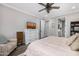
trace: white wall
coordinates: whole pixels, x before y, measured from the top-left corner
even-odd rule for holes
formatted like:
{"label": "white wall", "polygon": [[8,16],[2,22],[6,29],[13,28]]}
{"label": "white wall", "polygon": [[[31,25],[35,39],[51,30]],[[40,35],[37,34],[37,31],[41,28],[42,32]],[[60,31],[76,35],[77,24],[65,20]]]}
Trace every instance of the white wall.
{"label": "white wall", "polygon": [[37,23],[38,24],[38,28],[39,30],[39,26],[38,22],[39,24],[39,20],[37,18],[30,16],[24,14],[10,8],[0,5],[0,30],[1,34],[2,34],[9,38],[15,38],[16,36],[16,32],[19,31],[23,31],[26,27],[26,22],[29,21],[33,21]]}
{"label": "white wall", "polygon": [[[2,14],[1,16],[2,12],[1,12],[0,13],[0,33],[1,35],[1,31],[2,19]],[[2,10],[1,8],[0,11],[3,11]]]}
{"label": "white wall", "polygon": [[[27,21],[32,21],[37,23],[38,24],[37,28],[38,27],[39,30],[39,21],[41,21],[36,18],[31,16],[29,16],[24,14],[17,11],[4,6],[0,5],[0,33],[1,33],[7,37],[10,38],[15,38],[16,36],[16,32],[19,31],[23,31],[26,27],[25,26]],[[66,24],[65,31],[65,37],[69,37],[70,35],[70,22],[73,21],[79,21],[79,13],[73,13],[73,14],[61,16],[59,17],[65,17],[66,21],[65,26]],[[49,23],[49,37],[50,35],[57,36],[57,18],[60,18],[58,17],[54,18],[48,20],[50,20]],[[44,32],[43,28],[45,27],[42,25],[42,32]],[[52,28],[52,23],[53,23],[55,28]],[[44,36],[44,33],[41,35]],[[41,23],[44,24],[44,22]],[[52,31],[52,29],[53,29],[53,30]]]}
{"label": "white wall", "polygon": [[58,26],[58,22],[57,18],[51,18],[53,19],[49,19],[49,36],[57,36],[57,33],[58,29],[57,31]]}
{"label": "white wall", "polygon": [[65,37],[69,37],[70,35],[70,19],[66,17],[65,18]]}
{"label": "white wall", "polygon": [[[65,37],[69,37],[70,35],[70,22],[73,21],[79,21],[79,13],[75,13],[67,15],[66,15],[54,18],[50,19],[50,21],[49,25],[50,29],[49,34],[54,36],[58,36],[57,33],[57,27],[58,23],[57,25],[57,19],[60,18],[65,17]],[[54,31],[53,33],[52,28],[51,26],[53,26],[50,24],[54,23],[55,26]]]}
{"label": "white wall", "polygon": [[65,37],[69,37],[70,35],[70,22],[73,21],[79,21],[79,13],[74,13],[70,15],[66,15],[65,18],[66,20],[65,27],[66,25],[65,30]]}

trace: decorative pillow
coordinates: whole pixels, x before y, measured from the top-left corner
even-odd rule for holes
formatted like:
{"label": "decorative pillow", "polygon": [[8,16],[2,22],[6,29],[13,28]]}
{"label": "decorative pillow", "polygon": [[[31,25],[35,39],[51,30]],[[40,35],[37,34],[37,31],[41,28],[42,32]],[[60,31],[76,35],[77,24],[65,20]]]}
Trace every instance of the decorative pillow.
{"label": "decorative pillow", "polygon": [[72,44],[71,46],[70,44],[71,49],[75,51],[79,51],[79,36]]}
{"label": "decorative pillow", "polygon": [[0,44],[5,44],[9,41],[8,40],[5,36],[1,35],[0,36]]}
{"label": "decorative pillow", "polygon": [[76,34],[75,34],[68,38],[66,44],[70,46],[77,38],[79,35],[77,32]]}

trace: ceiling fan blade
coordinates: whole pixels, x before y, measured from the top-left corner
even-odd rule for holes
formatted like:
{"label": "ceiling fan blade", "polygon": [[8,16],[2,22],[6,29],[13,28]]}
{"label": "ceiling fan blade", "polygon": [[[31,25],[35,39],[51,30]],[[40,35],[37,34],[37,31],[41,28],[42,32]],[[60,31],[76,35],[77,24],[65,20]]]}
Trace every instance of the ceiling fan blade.
{"label": "ceiling fan blade", "polygon": [[49,13],[49,9],[47,9],[47,13]]}
{"label": "ceiling fan blade", "polygon": [[46,7],[46,5],[42,3],[37,3],[39,4],[45,7]]}
{"label": "ceiling fan blade", "polygon": [[38,11],[40,12],[46,9],[47,8],[44,8],[40,10]]}
{"label": "ceiling fan blade", "polygon": [[55,3],[51,3],[49,4],[50,6],[54,4]]}
{"label": "ceiling fan blade", "polygon": [[57,6],[53,6],[53,7],[50,8],[52,9],[59,9],[61,7]]}
{"label": "ceiling fan blade", "polygon": [[46,4],[49,5],[49,3]]}

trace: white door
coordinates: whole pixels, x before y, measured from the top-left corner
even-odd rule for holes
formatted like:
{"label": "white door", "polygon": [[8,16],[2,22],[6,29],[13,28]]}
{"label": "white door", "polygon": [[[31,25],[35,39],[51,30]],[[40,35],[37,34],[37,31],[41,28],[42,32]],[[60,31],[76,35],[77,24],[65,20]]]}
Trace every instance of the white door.
{"label": "white door", "polygon": [[45,21],[44,33],[45,37],[49,36],[49,21]]}
{"label": "white door", "polygon": [[45,21],[43,20],[41,20],[40,23],[40,37],[43,38],[46,36],[44,34],[45,30],[44,32],[45,27],[44,29],[45,25]]}

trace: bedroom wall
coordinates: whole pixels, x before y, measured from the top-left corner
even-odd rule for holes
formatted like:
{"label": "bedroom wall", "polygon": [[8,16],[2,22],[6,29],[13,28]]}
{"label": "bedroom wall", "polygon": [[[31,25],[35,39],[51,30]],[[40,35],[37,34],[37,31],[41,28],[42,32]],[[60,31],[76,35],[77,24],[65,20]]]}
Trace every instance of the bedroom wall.
{"label": "bedroom wall", "polygon": [[[0,35],[1,33],[1,29],[2,17],[1,13],[0,11]],[[1,12],[2,10],[0,9]]]}
{"label": "bedroom wall", "polygon": [[[23,30],[27,27],[25,27],[27,21],[32,21],[37,23],[38,27],[37,29],[39,30],[39,22],[40,22],[38,18],[31,16],[29,16],[25,14],[19,12],[15,10],[2,5],[0,5],[0,23],[1,21],[0,26],[0,30],[1,34],[2,34],[8,38],[16,38],[16,32],[19,31],[25,31]],[[39,34],[40,33],[36,34],[39,35]]]}
{"label": "bedroom wall", "polygon": [[[58,22],[56,22],[58,18],[65,17],[65,37],[70,37],[70,22],[73,21],[79,21],[79,12],[75,13],[70,14],[57,17],[50,19],[50,25],[49,23],[50,29],[49,34],[54,36],[58,36],[57,33],[57,25],[56,27],[57,23]],[[55,26],[54,31],[53,33],[52,29],[51,24],[54,23]]]}
{"label": "bedroom wall", "polygon": [[65,31],[65,37],[70,37],[70,22],[73,21],[79,21],[79,12],[75,13],[74,13],[70,15],[67,15],[65,16],[66,20],[66,25],[65,29],[66,33]]}
{"label": "bedroom wall", "polygon": [[[39,24],[40,20],[37,20],[39,19],[31,16],[29,16],[24,14],[10,8],[0,5],[0,33],[1,33],[7,37],[10,38],[15,38],[16,36],[16,32],[19,31],[23,31],[25,29],[25,25],[27,21],[33,21],[37,23],[38,25],[38,30],[39,28]],[[79,22],[79,12],[71,14],[62,16],[59,17],[65,17],[66,18],[66,22],[65,25],[66,25],[65,30],[65,37],[69,37],[70,35],[70,21],[74,21],[78,20]],[[52,36],[57,36],[57,18],[60,18],[58,17],[54,18],[48,20],[50,20],[49,23],[49,34],[48,32],[49,36],[54,35]],[[42,38],[44,35],[44,29],[42,29],[43,33],[42,34]],[[42,28],[44,28],[43,26]],[[43,21],[43,23],[44,23],[44,22]],[[53,25],[52,26],[52,24],[53,24]],[[54,26],[54,27],[53,28],[53,26]],[[39,34],[38,33],[38,35],[39,35]]]}
{"label": "bedroom wall", "polygon": [[49,36],[57,36],[57,29],[58,25],[57,27],[58,22],[56,18],[52,18],[54,19],[49,19]]}

